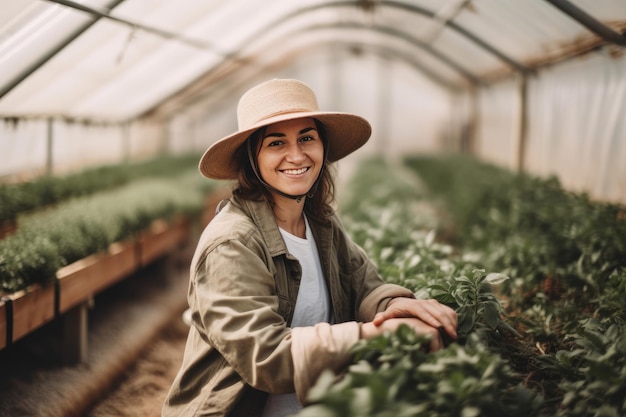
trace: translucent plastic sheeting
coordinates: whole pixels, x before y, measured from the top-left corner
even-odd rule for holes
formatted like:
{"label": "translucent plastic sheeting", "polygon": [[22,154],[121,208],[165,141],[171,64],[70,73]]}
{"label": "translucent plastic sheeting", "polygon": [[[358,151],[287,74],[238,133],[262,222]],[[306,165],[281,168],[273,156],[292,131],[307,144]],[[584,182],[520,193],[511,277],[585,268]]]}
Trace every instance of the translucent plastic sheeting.
{"label": "translucent plastic sheeting", "polygon": [[[583,59],[579,59],[546,69],[536,76],[528,79],[527,107],[528,119],[523,169],[532,174],[543,176],[556,175],[566,188],[580,192],[585,191],[597,199],[626,203],[626,144],[624,137],[626,123],[626,57],[612,57],[605,53],[598,53]],[[514,82],[504,82],[479,91],[477,142],[476,150],[479,157],[489,161],[515,170],[520,136],[520,86]]]}
{"label": "translucent plastic sheeting", "polygon": [[525,158],[529,170],[541,175],[556,174],[567,188],[588,191],[593,197],[626,203],[626,116],[626,57],[614,58],[601,53],[583,60],[579,60],[544,71],[535,79],[531,80],[529,92],[529,126],[527,150]]}
{"label": "translucent plastic sheeting", "polygon": [[480,89],[477,104],[478,108],[477,113],[478,117],[476,129],[476,137],[474,151],[485,160],[510,168],[515,170],[518,156],[517,150],[519,139],[519,115],[520,111],[519,102],[519,92],[517,83],[513,80],[503,82]]}
{"label": "translucent plastic sheeting", "polygon": [[20,123],[8,122],[0,122],[0,147],[2,154],[2,162],[0,165],[0,177],[11,175],[18,175],[22,176],[36,173],[40,174],[45,172],[47,161],[47,131],[48,129],[46,121],[36,120],[38,121],[21,121]]}
{"label": "translucent plastic sheeting", "polygon": [[[3,4],[7,14],[0,29],[0,75],[0,87],[3,91],[10,85],[26,78],[30,69],[36,67],[43,57],[51,55],[66,42],[76,36],[80,29],[87,26],[93,19],[91,17],[67,8],[40,1],[21,2],[17,1],[9,1],[7,5]],[[48,70],[48,77],[62,74],[57,74]]]}
{"label": "translucent plastic sheeting", "polygon": [[[166,149],[175,152],[201,148],[236,128],[234,109],[239,95],[252,84],[268,78],[290,76],[308,81],[318,92],[322,107],[364,114],[374,125],[374,136],[360,154],[434,152],[446,146],[451,148],[471,136],[474,110],[477,114],[475,150],[486,159],[515,168],[520,135],[520,89],[514,71],[540,67],[536,74],[528,74],[528,123],[525,168],[538,173],[558,173],[569,186],[593,190],[596,196],[623,198],[624,169],[618,161],[624,160],[623,144],[615,138],[624,127],[617,114],[624,111],[622,99],[612,94],[623,86],[624,60],[598,56],[581,61],[553,64],[561,59],[600,46],[602,39],[546,1],[457,0],[353,1],[309,0],[227,0],[85,0],[76,2],[114,18],[99,17],[58,4],[54,0],[5,0],[0,15],[0,92],[0,116],[15,118],[0,128],[0,152],[4,159],[0,176],[31,169],[63,169],[154,154]],[[618,32],[626,27],[626,8],[623,0],[571,0],[576,5]],[[568,94],[576,104],[562,98]],[[470,91],[477,91],[475,102]]]}
{"label": "translucent plastic sheeting", "polygon": [[[309,0],[305,1],[271,0],[252,2],[245,0],[123,0],[104,0],[76,1],[119,20],[113,21],[48,1],[5,0],[6,16],[0,29],[0,90],[11,87],[17,79],[22,81],[0,99],[0,114],[8,116],[50,115],[97,120],[128,120],[143,114],[233,57],[254,66],[249,58],[265,54],[262,45],[270,43],[273,48],[281,48],[281,41],[309,32],[319,33],[322,26],[334,27],[337,41],[357,31],[359,37],[370,31],[384,37],[383,47],[395,52],[401,43],[427,71],[440,75],[448,85],[462,85],[470,77],[482,78],[490,74],[507,72],[516,67],[506,57],[523,66],[571,52],[574,41],[582,36],[591,36],[590,31],[545,1],[510,1],[488,0],[461,1],[419,0],[401,2],[380,0],[375,2]],[[608,24],[626,22],[626,8],[621,0],[577,0],[575,4]],[[451,5],[459,8],[448,16],[441,15]],[[237,71],[224,76],[238,78]]]}
{"label": "translucent plastic sheeting", "polygon": [[204,102],[205,112],[196,112],[191,109],[177,117],[170,130],[170,143],[187,142],[191,136],[199,148],[204,149],[214,141],[236,129],[236,105],[240,94],[255,83],[273,77],[294,77],[307,82],[316,92],[320,107],[324,109],[353,112],[366,117],[373,126],[372,140],[358,152],[358,156],[381,154],[396,156],[412,152],[431,152],[440,150],[443,141],[445,121],[450,113],[450,95],[445,89],[402,60],[383,57],[374,58],[354,53],[344,47],[311,52],[277,71],[253,74],[239,85],[233,85],[222,100]]}
{"label": "translucent plastic sheeting", "polygon": [[[240,41],[262,24],[274,13],[280,14],[290,3],[271,1],[250,3],[242,1],[216,2],[181,0],[174,2],[142,0],[125,0],[110,13],[115,17],[159,29],[175,36],[169,38],[161,34],[139,29],[117,22],[101,19],[60,51],[0,100],[0,115],[68,115],[72,117],[99,120],[128,120],[138,115],[195,79],[239,45]],[[10,68],[14,74],[2,78],[2,82],[9,83],[29,68],[33,63],[65,40],[84,23],[95,19],[91,15],[48,2],[37,2],[38,14],[32,17],[28,10],[23,11],[32,19],[24,23],[22,15],[17,20],[24,28],[44,19],[51,34],[41,28],[28,36],[30,45],[10,34],[4,37],[1,45],[7,52],[0,64],[0,73],[7,74]],[[21,52],[28,54],[33,62],[12,59]],[[48,22],[47,15],[57,16],[53,22]],[[90,6],[97,7],[97,2],[82,2]]]}
{"label": "translucent plastic sheeting", "polygon": [[161,126],[142,121],[119,125],[91,125],[60,120],[20,120],[15,122],[5,122],[0,124],[0,149],[2,149],[2,164],[0,164],[0,177],[10,181],[16,181],[45,173],[63,174],[93,166],[122,163],[123,161],[138,160],[150,157],[167,150],[167,139],[162,132]]}

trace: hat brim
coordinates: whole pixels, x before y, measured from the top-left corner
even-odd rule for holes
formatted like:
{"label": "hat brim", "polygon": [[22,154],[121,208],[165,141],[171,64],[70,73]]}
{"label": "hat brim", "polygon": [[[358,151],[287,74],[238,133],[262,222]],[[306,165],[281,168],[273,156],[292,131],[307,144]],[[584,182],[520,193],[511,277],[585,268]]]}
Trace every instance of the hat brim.
{"label": "hat brim", "polygon": [[268,118],[242,131],[237,132],[221,139],[209,147],[203,155],[199,164],[200,173],[209,178],[220,180],[237,179],[240,161],[233,158],[236,151],[254,131],[265,126],[284,121],[302,118],[315,118],[324,125],[328,147],[328,159],[330,163],[341,159],[364,145],[368,140],[371,134],[371,126],[367,120],[357,115],[339,112],[318,112],[289,113]]}

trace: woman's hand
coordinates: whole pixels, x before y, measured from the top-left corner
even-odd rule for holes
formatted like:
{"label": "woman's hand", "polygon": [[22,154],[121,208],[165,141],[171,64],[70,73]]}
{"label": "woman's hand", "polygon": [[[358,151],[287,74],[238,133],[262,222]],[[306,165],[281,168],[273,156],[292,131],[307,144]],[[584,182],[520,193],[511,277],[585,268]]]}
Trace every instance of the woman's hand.
{"label": "woman's hand", "polygon": [[399,297],[391,300],[388,305],[385,311],[377,314],[372,322],[375,326],[379,326],[389,319],[396,318],[415,318],[435,329],[439,334],[439,329],[443,329],[452,339],[457,339],[458,318],[456,312],[451,308],[433,299],[427,300],[420,300],[409,298]]}
{"label": "woman's hand", "polygon": [[416,334],[421,335],[428,336],[430,340],[429,351],[438,351],[446,346],[438,329],[416,318],[390,318],[385,320],[379,325],[374,324],[374,322],[361,323],[361,333],[360,337],[363,339],[369,339],[383,334],[386,332],[394,332],[402,324],[408,325]]}

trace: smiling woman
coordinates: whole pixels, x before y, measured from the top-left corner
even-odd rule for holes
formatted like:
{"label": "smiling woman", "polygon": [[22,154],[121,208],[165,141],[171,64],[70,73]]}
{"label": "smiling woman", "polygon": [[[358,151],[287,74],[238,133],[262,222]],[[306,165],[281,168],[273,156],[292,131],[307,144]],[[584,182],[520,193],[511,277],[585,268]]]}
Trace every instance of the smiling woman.
{"label": "smiling woman", "polygon": [[351,360],[350,348],[359,340],[377,336],[406,324],[416,333],[429,336],[431,350],[440,350],[443,344],[440,328],[452,338],[456,338],[457,318],[454,310],[433,300],[415,300],[412,291],[397,285],[384,283],[366,253],[349,238],[331,206],[335,194],[329,164],[348,155],[366,143],[371,133],[370,124],[355,114],[319,111],[313,90],[298,80],[273,79],[251,89],[241,98],[238,108],[239,131],[213,144],[202,157],[199,168],[206,177],[217,179],[238,179],[233,195],[203,232],[192,261],[188,301],[191,313],[191,326],[182,366],[165,401],[162,415],[284,416],[296,413],[306,401],[309,389],[324,369],[340,372]]}
{"label": "smiling woman", "polygon": [[325,158],[323,142],[314,120],[310,118],[303,118],[273,124],[259,130],[250,142],[251,149],[247,152],[252,156],[252,149],[256,149],[256,157],[251,159],[251,163],[259,180],[273,193],[275,198],[283,198],[296,199],[298,203],[310,192],[315,193],[316,183],[320,178]]}
{"label": "smiling woman", "polygon": [[[272,194],[274,203],[283,200],[286,204],[295,199],[297,203],[301,203],[303,197],[315,192],[324,164],[324,145],[316,129],[314,119],[304,118],[273,124],[264,129],[260,136],[261,140],[257,147],[256,166],[255,173],[259,175],[259,180],[263,182]],[[303,233],[295,233],[293,228],[285,224],[287,230],[304,238]],[[275,204],[275,210],[283,204]]]}

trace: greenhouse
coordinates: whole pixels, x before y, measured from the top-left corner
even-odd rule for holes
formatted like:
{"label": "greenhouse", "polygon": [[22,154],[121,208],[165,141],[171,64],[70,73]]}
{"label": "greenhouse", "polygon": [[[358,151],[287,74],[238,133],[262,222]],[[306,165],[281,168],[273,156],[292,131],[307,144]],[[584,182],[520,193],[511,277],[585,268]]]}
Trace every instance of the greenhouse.
{"label": "greenhouse", "polygon": [[459,416],[618,417],[626,415],[626,6],[625,0],[247,0],[4,0],[0,18],[0,416],[283,416],[316,417]]}

